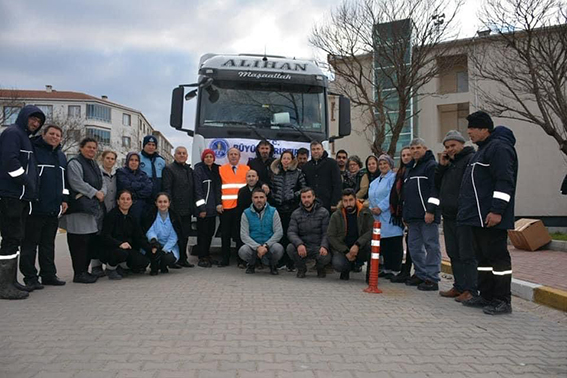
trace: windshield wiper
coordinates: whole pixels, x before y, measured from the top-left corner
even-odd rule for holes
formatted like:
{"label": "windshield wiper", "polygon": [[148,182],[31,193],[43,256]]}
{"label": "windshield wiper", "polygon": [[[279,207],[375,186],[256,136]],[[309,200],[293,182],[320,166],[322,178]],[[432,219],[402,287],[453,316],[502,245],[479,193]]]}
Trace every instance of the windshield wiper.
{"label": "windshield wiper", "polygon": [[309,141],[309,142],[312,141],[312,138],[305,133],[302,129],[295,125],[291,123],[278,123],[273,125],[276,126],[289,127],[297,131]]}
{"label": "windshield wiper", "polygon": [[262,140],[267,140],[267,138],[262,135],[256,128],[254,123],[246,122],[242,121],[222,120],[207,120],[203,122],[205,123],[203,124],[211,123],[220,123],[230,125],[241,125],[245,126],[252,131]]}

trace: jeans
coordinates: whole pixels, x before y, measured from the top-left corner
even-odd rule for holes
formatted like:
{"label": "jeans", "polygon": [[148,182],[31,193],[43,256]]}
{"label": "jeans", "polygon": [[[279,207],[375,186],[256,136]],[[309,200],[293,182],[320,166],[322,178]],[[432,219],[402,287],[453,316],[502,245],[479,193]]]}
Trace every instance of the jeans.
{"label": "jeans", "polygon": [[440,281],[441,252],[439,242],[439,225],[435,223],[428,224],[424,222],[409,223],[409,248],[417,277],[425,281],[438,282]]}
{"label": "jeans", "polygon": [[306,260],[311,259],[316,260],[316,265],[317,269],[322,269],[331,262],[332,257],[330,251],[328,251],[327,255],[323,256],[319,253],[320,247],[314,248],[307,248],[307,253],[306,257],[302,257],[298,254],[297,250],[291,242],[287,247],[286,252],[290,259],[294,261],[296,267],[300,270],[306,270]]}
{"label": "jeans", "polygon": [[457,226],[456,220],[452,219],[448,219],[443,217],[443,227],[446,250],[451,262],[454,279],[454,288],[460,292],[469,291],[472,295],[476,295],[477,289],[477,264],[473,244],[473,236],[471,227],[467,226]]}
{"label": "jeans", "polygon": [[332,265],[335,271],[342,273],[350,272],[354,266],[357,262],[361,264],[368,262],[370,255],[370,246],[365,248],[361,248],[354,261],[349,261],[344,253],[337,251],[333,251],[332,256]]}
{"label": "jeans", "polygon": [[[276,243],[270,247],[268,251],[261,259],[263,264],[269,266],[274,267],[283,255],[284,251],[282,244]],[[238,253],[240,258],[247,262],[250,266],[254,266],[258,258],[257,251],[253,249],[247,245],[240,246]]]}

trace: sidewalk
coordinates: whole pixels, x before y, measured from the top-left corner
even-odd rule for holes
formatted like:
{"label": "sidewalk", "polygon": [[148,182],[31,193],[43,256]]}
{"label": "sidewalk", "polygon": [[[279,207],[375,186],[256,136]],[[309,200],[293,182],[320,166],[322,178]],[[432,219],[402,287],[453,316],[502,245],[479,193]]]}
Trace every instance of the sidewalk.
{"label": "sidewalk", "polygon": [[[565,272],[567,272],[567,252],[547,250],[540,250],[532,252],[516,249],[513,245],[509,245],[508,248],[510,252],[512,260],[513,278],[513,294],[523,298],[565,311],[567,311],[567,277]],[[443,235],[441,234],[440,239],[443,257],[443,265],[442,270],[446,273],[450,273],[450,261],[446,253],[445,248]],[[550,295],[552,299],[548,298]]]}

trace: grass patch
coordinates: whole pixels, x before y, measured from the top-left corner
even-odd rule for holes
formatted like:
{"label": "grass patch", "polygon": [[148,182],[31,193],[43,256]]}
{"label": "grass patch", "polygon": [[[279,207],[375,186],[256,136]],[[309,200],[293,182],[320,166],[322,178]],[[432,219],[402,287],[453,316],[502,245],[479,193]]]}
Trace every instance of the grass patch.
{"label": "grass patch", "polygon": [[555,232],[550,234],[553,240],[556,240],[567,241],[567,234],[562,233],[558,232]]}

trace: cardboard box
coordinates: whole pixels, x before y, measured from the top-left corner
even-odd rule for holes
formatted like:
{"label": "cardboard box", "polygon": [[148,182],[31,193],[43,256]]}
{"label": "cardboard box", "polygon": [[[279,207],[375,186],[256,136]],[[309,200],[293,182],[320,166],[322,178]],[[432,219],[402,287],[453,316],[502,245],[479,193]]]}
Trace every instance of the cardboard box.
{"label": "cardboard box", "polygon": [[529,251],[534,251],[549,243],[552,239],[542,221],[537,219],[531,219],[523,218],[516,221],[514,230],[508,230],[508,235],[512,243],[516,248]]}

